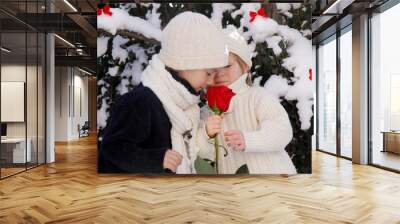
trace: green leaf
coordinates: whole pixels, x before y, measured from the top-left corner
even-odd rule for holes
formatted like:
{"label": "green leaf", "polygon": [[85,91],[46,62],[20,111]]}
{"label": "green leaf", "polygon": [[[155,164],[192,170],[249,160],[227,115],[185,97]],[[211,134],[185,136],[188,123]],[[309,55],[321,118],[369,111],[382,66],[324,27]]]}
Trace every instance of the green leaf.
{"label": "green leaf", "polygon": [[213,163],[214,165],[213,161],[201,158],[202,157],[197,157],[197,159],[195,161],[195,167],[197,174],[216,174],[215,167],[214,169]]}
{"label": "green leaf", "polygon": [[235,174],[249,174],[249,170],[248,169],[247,164],[242,165],[238,170],[237,170]]}

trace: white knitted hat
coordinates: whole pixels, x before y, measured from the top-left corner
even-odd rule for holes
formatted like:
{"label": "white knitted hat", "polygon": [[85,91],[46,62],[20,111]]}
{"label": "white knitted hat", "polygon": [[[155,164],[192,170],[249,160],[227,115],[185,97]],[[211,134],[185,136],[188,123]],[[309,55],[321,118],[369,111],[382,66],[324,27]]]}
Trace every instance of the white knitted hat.
{"label": "white knitted hat", "polygon": [[230,25],[225,29],[223,29],[223,33],[225,34],[227,45],[228,43],[228,48],[230,52],[235,54],[241,58],[249,67],[249,70],[252,66],[252,59],[251,61],[252,56],[252,52],[243,36],[242,36],[234,26]]}
{"label": "white knitted hat", "polygon": [[168,66],[176,70],[185,70],[204,69],[224,67],[224,66],[228,65],[228,57],[229,53],[223,33],[205,16],[201,14],[187,11],[179,14],[172,19],[170,21],[164,29],[162,33],[161,49],[158,57]]}

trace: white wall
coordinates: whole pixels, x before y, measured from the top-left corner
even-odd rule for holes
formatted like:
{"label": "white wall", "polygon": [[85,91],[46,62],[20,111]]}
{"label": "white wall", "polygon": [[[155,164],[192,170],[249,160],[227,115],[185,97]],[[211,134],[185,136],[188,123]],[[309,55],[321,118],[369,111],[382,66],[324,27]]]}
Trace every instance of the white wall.
{"label": "white wall", "polygon": [[[25,65],[12,64],[14,65],[8,64],[10,65],[2,65],[1,68],[1,81],[4,82],[22,82],[26,83],[25,77],[26,73],[26,69]],[[8,126],[8,134],[9,136],[18,137],[23,137],[25,136],[24,125],[25,127],[24,122],[7,122]],[[6,111],[10,109],[8,108],[1,108],[2,112],[2,114]],[[32,67],[28,67],[28,71],[32,69]],[[6,97],[8,96],[2,96],[2,98]],[[23,112],[24,114],[24,108],[22,108]]]}
{"label": "white wall", "polygon": [[82,76],[83,73],[76,69],[74,69],[74,79],[72,84],[73,88],[71,88],[72,94],[71,99],[73,99],[73,103],[71,100],[71,106],[73,106],[71,109],[71,130],[70,134],[74,140],[79,137],[78,129],[78,125],[82,126],[88,119],[88,79],[86,76]]}
{"label": "white wall", "polygon": [[[1,66],[1,81],[11,81],[26,82],[26,71],[28,75],[27,100],[27,107],[28,133],[28,138],[32,130],[36,130],[36,123],[37,117],[36,113],[37,101],[36,84],[37,80],[34,79],[30,76],[32,75],[36,76],[36,67],[27,65],[29,66],[14,64],[6,64]],[[8,137],[25,137],[25,130],[26,122],[7,122],[7,133]],[[6,110],[9,108],[1,108],[1,110]]]}
{"label": "white wall", "polygon": [[[3,64],[1,67],[1,81],[22,82],[26,83],[26,107],[24,101],[21,109],[24,115],[26,111],[26,120],[21,122],[7,122],[7,138],[24,138],[25,134],[29,140],[31,149],[32,161],[35,162],[38,157],[40,163],[44,163],[44,159],[45,141],[44,136],[45,132],[44,127],[45,123],[44,112],[44,92],[45,94],[44,85],[44,75],[40,66],[38,67],[29,65],[27,66],[19,64]],[[13,112],[8,110],[13,110],[9,107],[1,107],[2,111]],[[21,90],[23,95],[25,90]],[[8,96],[2,96],[3,98]]]}
{"label": "white wall", "polygon": [[88,119],[88,78],[81,72],[77,69],[72,67],[56,67],[56,81],[55,104],[55,118],[56,128],[55,141],[68,141],[79,138],[78,128],[78,124],[82,126]]}
{"label": "white wall", "polygon": [[69,73],[69,69],[66,67],[56,67],[55,70],[55,141],[68,141],[68,119],[69,115],[68,112],[69,104],[68,102],[69,98],[68,94],[69,90],[68,91],[70,80]]}
{"label": "white wall", "polygon": [[[15,64],[17,65],[2,65],[1,68],[1,81],[18,81],[25,82],[25,76],[26,72],[25,69],[26,69],[25,65],[19,65]],[[7,137],[25,137],[25,123],[23,122],[10,122],[12,123],[7,123]],[[8,108],[1,108],[1,110],[5,110]]]}

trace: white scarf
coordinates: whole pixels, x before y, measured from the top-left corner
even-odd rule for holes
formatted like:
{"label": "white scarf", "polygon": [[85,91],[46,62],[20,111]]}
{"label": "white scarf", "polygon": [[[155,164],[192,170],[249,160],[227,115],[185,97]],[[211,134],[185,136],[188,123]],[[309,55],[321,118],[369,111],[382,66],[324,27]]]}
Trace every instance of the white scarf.
{"label": "white scarf", "polygon": [[171,133],[172,149],[180,153],[183,157],[182,163],[178,167],[176,173],[179,174],[194,174],[195,172],[194,164],[197,154],[196,140],[197,134],[197,130],[200,120],[200,111],[198,105],[200,98],[190,93],[181,83],[177,82],[165,68],[165,64],[159,59],[158,55],[154,55],[147,68],[143,71],[141,80],[143,85],[151,89],[156,95],[162,103],[172,125]]}

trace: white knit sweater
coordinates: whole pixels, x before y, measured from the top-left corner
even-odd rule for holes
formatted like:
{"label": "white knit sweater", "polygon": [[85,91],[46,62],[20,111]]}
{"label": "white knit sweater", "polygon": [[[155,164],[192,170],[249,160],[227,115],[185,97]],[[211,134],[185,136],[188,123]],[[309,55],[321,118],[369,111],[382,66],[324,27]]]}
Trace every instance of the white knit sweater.
{"label": "white knit sweater", "polygon": [[[223,132],[230,130],[241,130],[244,136],[246,147],[245,151],[234,151],[227,147],[223,137],[223,133],[218,134],[219,140],[228,150],[228,154],[225,158],[223,148],[220,149],[219,174],[234,174],[238,168],[247,163],[250,174],[295,174],[296,170],[292,162],[284,148],[293,138],[292,128],[288,116],[285,110],[277,99],[270,95],[261,87],[251,87],[246,84],[246,75],[242,75],[239,79],[229,86],[236,94],[232,99],[230,106],[222,121],[222,128]],[[200,142],[201,148],[198,156],[214,160],[214,148],[212,144],[212,140],[208,138],[204,129],[199,133],[202,138]]]}

